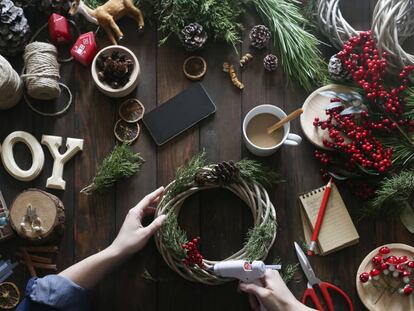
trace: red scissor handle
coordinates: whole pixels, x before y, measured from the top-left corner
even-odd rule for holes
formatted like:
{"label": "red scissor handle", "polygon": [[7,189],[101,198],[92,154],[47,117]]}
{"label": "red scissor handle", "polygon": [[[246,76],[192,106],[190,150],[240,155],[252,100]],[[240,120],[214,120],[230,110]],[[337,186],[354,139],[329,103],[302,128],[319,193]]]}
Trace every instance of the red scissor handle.
{"label": "red scissor handle", "polygon": [[[334,291],[344,298],[348,305],[350,311],[354,310],[352,302],[347,294],[341,289],[332,284],[325,282],[320,282],[318,285],[320,289],[326,304],[328,311],[334,311],[334,307],[332,299],[329,290]],[[302,303],[305,304],[309,298],[314,305],[318,311],[324,311],[322,304],[314,289],[309,287],[305,292],[302,299]]]}
{"label": "red scissor handle", "polygon": [[307,302],[308,298],[313,304],[315,308],[316,307],[318,311],[324,311],[321,303],[319,298],[313,288],[307,288],[305,291],[301,302],[306,305],[307,305]]}

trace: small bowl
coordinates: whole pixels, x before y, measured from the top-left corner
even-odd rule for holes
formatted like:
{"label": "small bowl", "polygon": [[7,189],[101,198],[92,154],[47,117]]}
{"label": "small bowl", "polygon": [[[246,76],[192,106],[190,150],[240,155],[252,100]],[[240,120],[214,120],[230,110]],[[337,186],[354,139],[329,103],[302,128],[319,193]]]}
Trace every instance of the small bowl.
{"label": "small bowl", "polygon": [[[136,87],[139,81],[140,71],[140,66],[138,60],[133,52],[129,49],[123,46],[117,45],[112,45],[103,49],[97,53],[93,60],[91,68],[91,73],[94,81],[97,87],[101,92],[110,97],[117,98],[123,97],[131,93]],[[133,61],[134,67],[128,82],[123,87],[116,89],[112,88],[108,85],[100,81],[98,77],[98,71],[96,67],[96,63],[99,56],[103,54],[110,54],[114,51],[117,51],[121,53],[125,54],[127,59],[131,59]]]}
{"label": "small bowl", "polygon": [[[203,78],[207,71],[207,64],[204,58],[203,58],[199,56],[189,56],[184,62],[183,67],[183,71],[185,75],[189,80],[196,81],[200,80]],[[194,62],[198,62],[201,63],[201,67],[199,72],[195,73],[189,73],[186,66]]]}

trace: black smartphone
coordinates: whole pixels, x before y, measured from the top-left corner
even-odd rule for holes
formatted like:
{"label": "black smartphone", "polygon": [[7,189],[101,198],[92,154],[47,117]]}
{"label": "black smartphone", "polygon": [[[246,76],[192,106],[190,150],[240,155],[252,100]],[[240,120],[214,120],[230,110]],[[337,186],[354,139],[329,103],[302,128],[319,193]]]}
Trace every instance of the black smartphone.
{"label": "black smartphone", "polygon": [[216,107],[201,83],[196,83],[151,111],[143,116],[143,122],[158,146],[162,145],[207,117],[216,112]]}

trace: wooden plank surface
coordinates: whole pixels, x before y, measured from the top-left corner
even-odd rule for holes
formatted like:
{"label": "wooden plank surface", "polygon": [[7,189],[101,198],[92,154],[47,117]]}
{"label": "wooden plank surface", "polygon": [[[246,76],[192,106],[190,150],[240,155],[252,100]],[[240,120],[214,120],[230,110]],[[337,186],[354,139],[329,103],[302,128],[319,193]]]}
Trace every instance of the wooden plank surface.
{"label": "wooden plank surface", "polygon": [[[223,60],[237,64],[240,55],[251,50],[248,40],[248,30],[260,21],[255,14],[249,14],[245,19],[246,30],[243,35],[243,41],[237,48],[239,55],[230,47],[220,43],[210,44],[198,54],[207,59],[208,71],[203,83],[217,107],[217,113],[164,146],[157,148],[144,128],[138,141],[133,147],[135,151],[140,152],[147,161],[139,174],[119,184],[108,193],[89,197],[79,194],[79,190],[90,182],[97,165],[116,143],[111,130],[118,117],[117,110],[122,100],[110,99],[99,93],[91,80],[89,68],[74,63],[62,66],[63,80],[69,84],[74,95],[74,105],[64,117],[52,119],[37,116],[23,103],[10,110],[0,112],[0,141],[15,130],[26,130],[40,140],[43,134],[86,139],[84,151],[66,165],[64,175],[67,185],[66,191],[51,191],[62,199],[66,208],[66,230],[60,245],[57,265],[62,269],[109,245],[119,229],[127,212],[146,194],[161,185],[166,185],[173,179],[177,168],[203,149],[207,152],[208,161],[238,160],[244,157],[254,158],[243,145],[241,131],[242,118],[255,106],[268,103],[276,105],[289,112],[300,106],[308,94],[296,85],[287,86],[281,67],[274,73],[265,72],[261,63],[266,52],[254,51],[254,60],[241,72],[237,65],[238,74],[246,87],[242,92],[235,88],[221,68]],[[182,310],[249,310],[246,296],[237,292],[237,282],[214,287],[191,283],[182,279],[167,267],[151,239],[147,247],[105,278],[93,293],[93,309],[101,311],[133,309],[149,311]],[[268,191],[277,210],[279,228],[277,238],[267,260],[271,262],[278,257],[285,263],[293,263],[297,261],[293,248],[293,241],[303,241],[302,228],[296,200],[297,194],[322,185],[317,162],[313,158],[314,147],[305,140],[300,147],[284,147],[273,156],[258,160],[279,171],[286,182]],[[241,247],[252,222],[248,208],[231,194],[221,190],[211,190],[194,196],[185,203],[179,220],[189,237],[201,236],[203,254],[210,259],[224,258]],[[140,61],[142,76],[140,84],[131,96],[142,100],[148,112],[191,85],[184,76],[181,69],[184,59],[190,55],[174,42],[159,47],[156,25],[147,25],[145,33],[138,36],[133,20],[124,19],[119,23],[125,34],[122,44],[133,50]],[[414,238],[397,223],[389,223],[378,220],[366,220],[356,224],[361,237],[359,244],[325,257],[311,259],[317,276],[343,288],[355,303],[355,310],[364,310],[356,294],[354,280],[359,263],[369,251],[379,244],[394,242],[413,244]],[[52,158],[45,147],[46,160],[45,169],[34,182],[24,183],[16,181],[0,166],[0,189],[9,205],[18,193],[29,187],[44,188],[52,168]],[[367,29],[375,2],[350,0],[340,4],[344,15],[357,29]],[[299,299],[305,288],[304,276],[300,271],[289,286]],[[18,144],[15,151],[17,162],[24,167],[30,166],[31,160],[26,149]],[[1,245],[0,254],[10,257],[22,242],[16,238]],[[11,280],[16,282],[22,291],[29,276],[24,267],[19,267]],[[341,190],[351,213],[355,215],[360,204],[351,194]],[[301,134],[299,123],[295,121],[291,124],[292,132]],[[12,61],[20,69],[21,61],[17,58]],[[327,49],[327,57],[335,51]],[[102,46],[107,44],[105,40],[100,40]],[[335,300],[336,305],[340,306],[342,302]]]}

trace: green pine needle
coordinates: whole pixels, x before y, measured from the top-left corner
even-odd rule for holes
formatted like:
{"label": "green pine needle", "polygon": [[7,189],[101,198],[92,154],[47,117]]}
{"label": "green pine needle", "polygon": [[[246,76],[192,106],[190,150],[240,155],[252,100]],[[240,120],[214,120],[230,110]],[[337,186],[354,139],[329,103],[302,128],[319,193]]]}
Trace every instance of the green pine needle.
{"label": "green pine needle", "polygon": [[299,267],[299,263],[293,264],[288,264],[284,265],[283,266],[280,258],[276,258],[273,263],[273,264],[278,265],[282,265],[282,270],[281,269],[280,274],[284,282],[287,283],[291,281],[294,277]]}
{"label": "green pine needle", "polygon": [[168,248],[171,255],[179,260],[185,259],[186,254],[182,246],[184,244],[187,242],[187,237],[185,232],[179,227],[176,213],[169,213],[167,218],[160,229],[159,232],[163,244]]}
{"label": "green pine needle", "polygon": [[397,175],[384,179],[381,183],[379,188],[376,192],[376,196],[372,199],[370,203],[364,211],[364,216],[380,215],[389,216],[398,216],[406,204],[405,204],[414,190],[414,170],[409,170],[407,171],[402,171]]}
{"label": "green pine needle", "polygon": [[301,13],[297,5],[298,1],[292,0],[250,0],[266,25],[272,33],[273,45],[279,52],[284,71],[289,83],[293,80],[297,81],[300,85],[308,91],[312,90],[313,83],[320,84],[326,79],[327,73],[327,65],[322,56],[321,52],[318,48],[319,41],[315,36],[304,29],[307,21]]}
{"label": "green pine needle", "polygon": [[234,47],[240,42],[240,34],[243,27],[238,18],[244,13],[243,5],[237,0],[158,0],[154,1],[155,11],[159,21],[159,29],[164,35],[160,40],[160,44],[164,43],[173,35],[178,36],[183,27],[184,27],[192,22],[196,22],[203,26],[207,31],[209,38],[226,42],[230,44]]}
{"label": "green pine needle", "polygon": [[266,223],[258,227],[253,228],[249,230],[246,241],[245,245],[246,251],[246,260],[257,260],[263,256],[263,254],[266,254],[273,238],[273,234],[276,229],[277,225],[275,220],[269,219]]}
{"label": "green pine needle", "polygon": [[187,189],[194,182],[194,178],[197,173],[205,164],[205,152],[204,150],[195,156],[185,165],[181,167],[177,170],[176,177],[174,181],[168,188],[166,195],[166,199],[163,199],[167,202],[178,194],[181,193]]}
{"label": "green pine needle", "polygon": [[262,165],[261,163],[254,160],[247,159],[243,159],[236,163],[236,165],[240,172],[241,177],[248,182],[256,182],[261,184],[264,186],[270,186],[277,183],[281,182],[282,180],[279,174],[273,170],[270,169]]}
{"label": "green pine needle", "polygon": [[139,171],[142,165],[145,161],[139,153],[134,153],[130,146],[127,144],[122,144],[120,145],[116,145],[111,153],[106,157],[98,168],[92,183],[81,190],[81,193],[90,194],[96,191],[99,192],[103,192],[112,187],[115,183],[121,179],[130,177]]}

